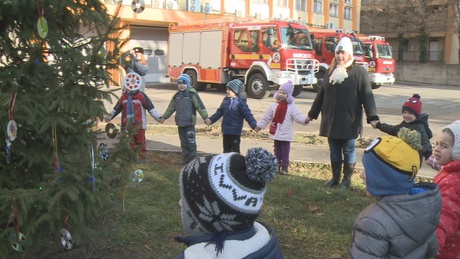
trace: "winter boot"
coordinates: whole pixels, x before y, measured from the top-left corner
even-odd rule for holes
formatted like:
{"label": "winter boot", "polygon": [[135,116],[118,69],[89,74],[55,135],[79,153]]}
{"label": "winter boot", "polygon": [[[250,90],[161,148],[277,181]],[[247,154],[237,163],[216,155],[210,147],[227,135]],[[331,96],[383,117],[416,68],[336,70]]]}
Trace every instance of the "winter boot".
{"label": "winter boot", "polygon": [[333,177],[323,185],[326,187],[333,187],[337,186],[340,182],[342,166],[342,162],[341,161],[339,162],[331,162],[332,172]]}
{"label": "winter boot", "polygon": [[343,171],[344,175],[343,179],[341,183],[337,188],[342,189],[347,189],[350,187],[351,183],[351,178],[354,171],[355,165],[355,163],[349,164],[351,163],[344,163],[344,169]]}
{"label": "winter boot", "polygon": [[286,166],[282,166],[280,170],[280,174],[284,175],[288,175],[288,167]]}

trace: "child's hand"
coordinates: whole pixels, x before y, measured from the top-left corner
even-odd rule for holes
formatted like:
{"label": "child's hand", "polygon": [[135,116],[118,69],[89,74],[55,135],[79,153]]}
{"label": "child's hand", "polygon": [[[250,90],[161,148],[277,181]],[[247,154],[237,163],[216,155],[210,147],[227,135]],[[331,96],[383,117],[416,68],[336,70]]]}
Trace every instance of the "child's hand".
{"label": "child's hand", "polygon": [[208,118],[204,120],[204,123],[209,126],[212,125],[212,121]]}
{"label": "child's hand", "polygon": [[107,115],[104,120],[105,120],[106,124],[107,123],[111,121],[110,116],[111,115]]}
{"label": "child's hand", "polygon": [[163,124],[165,120],[162,116],[158,121],[159,123]]}
{"label": "child's hand", "polygon": [[260,129],[257,125],[254,129],[254,131],[258,133],[261,129],[261,127]]}

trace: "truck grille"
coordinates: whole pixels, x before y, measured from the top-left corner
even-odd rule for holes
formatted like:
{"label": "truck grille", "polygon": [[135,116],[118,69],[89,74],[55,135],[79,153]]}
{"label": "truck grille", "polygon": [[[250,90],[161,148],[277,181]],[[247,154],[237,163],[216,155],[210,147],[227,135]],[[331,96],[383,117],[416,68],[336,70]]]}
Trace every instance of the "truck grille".
{"label": "truck grille", "polygon": [[297,74],[314,73],[318,72],[319,68],[319,64],[318,60],[314,59],[290,59],[286,60],[286,70],[289,71],[294,72]]}

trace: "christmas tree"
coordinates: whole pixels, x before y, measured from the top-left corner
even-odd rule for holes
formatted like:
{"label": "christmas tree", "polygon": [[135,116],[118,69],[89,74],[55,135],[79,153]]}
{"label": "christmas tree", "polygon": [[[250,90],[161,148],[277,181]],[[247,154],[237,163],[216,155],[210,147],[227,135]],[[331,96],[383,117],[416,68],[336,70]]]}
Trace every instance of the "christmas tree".
{"label": "christmas tree", "polygon": [[0,159],[0,255],[18,251],[39,249],[44,236],[54,235],[61,238],[62,246],[71,246],[79,242],[79,228],[100,213],[104,207],[113,202],[111,196],[114,178],[117,182],[129,168],[133,155],[127,144],[127,138],[122,138],[113,155],[107,162],[99,149],[94,124],[105,115],[104,101],[114,97],[106,87],[113,84],[110,80],[110,70],[117,68],[118,51],[123,43],[118,40],[118,19],[107,14],[104,4],[98,0],[1,0],[0,5],[0,122],[2,126],[2,151]]}

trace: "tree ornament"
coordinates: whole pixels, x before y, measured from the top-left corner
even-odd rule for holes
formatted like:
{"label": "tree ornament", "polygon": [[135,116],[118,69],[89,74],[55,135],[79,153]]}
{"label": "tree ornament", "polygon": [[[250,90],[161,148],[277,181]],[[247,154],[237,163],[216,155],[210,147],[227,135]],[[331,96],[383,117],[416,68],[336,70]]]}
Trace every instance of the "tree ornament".
{"label": "tree ornament", "polygon": [[119,131],[117,127],[112,123],[107,123],[105,129],[106,135],[111,139],[117,138],[116,137]]}
{"label": "tree ornament", "polygon": [[99,146],[99,154],[100,158],[101,158],[105,161],[107,161],[109,158],[109,150],[107,145],[103,143],[102,142]]}
{"label": "tree ornament", "polygon": [[143,12],[144,8],[145,10],[145,5],[144,0],[133,0],[132,4],[131,5],[132,9],[135,13],[139,13]]}

